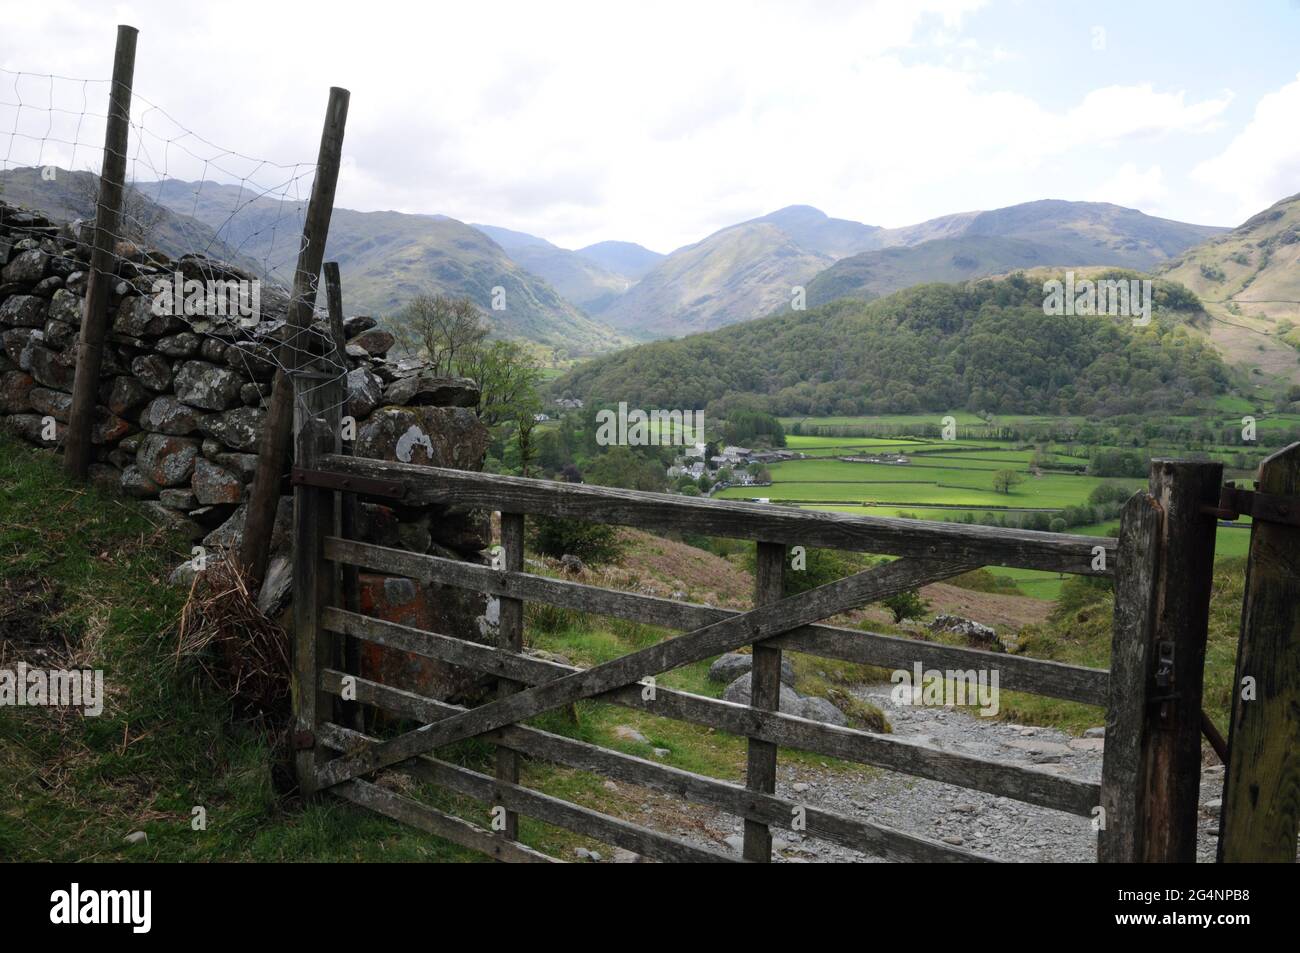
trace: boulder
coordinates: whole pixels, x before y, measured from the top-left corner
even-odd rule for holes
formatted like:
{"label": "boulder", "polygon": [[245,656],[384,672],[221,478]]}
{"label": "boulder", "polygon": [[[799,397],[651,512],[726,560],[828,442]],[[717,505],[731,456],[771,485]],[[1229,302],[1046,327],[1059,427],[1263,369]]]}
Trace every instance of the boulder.
{"label": "boulder", "polygon": [[171,388],[173,372],[171,363],[162,355],[154,354],[140,355],[132,361],[130,368],[132,375],[136,378],[146,387],[155,392],[165,392]]}
{"label": "boulder", "polygon": [[201,415],[192,407],[167,394],[153,398],[140,415],[140,425],[147,432],[182,436],[193,433],[198,427],[198,419]]}
{"label": "boulder", "polygon": [[358,368],[349,372],[346,379],[347,399],[345,413],[360,421],[368,417],[384,398],[382,383],[378,377],[365,368]]}
{"label": "boulder", "polygon": [[240,389],[245,381],[235,371],[202,361],[191,360],[183,362],[177,371],[173,382],[176,396],[192,406],[214,411],[223,411],[240,403]]}
{"label": "boulder", "polygon": [[386,404],[410,406],[476,407],[480,401],[480,390],[477,383],[467,378],[448,378],[422,374],[412,377],[401,378],[389,385],[384,392],[383,399]]}
{"label": "boulder", "polygon": [[6,282],[33,284],[45,277],[50,263],[50,256],[39,249],[32,249],[20,253],[12,258],[0,271],[0,279]]}
{"label": "boulder", "polygon": [[[730,702],[749,705],[751,696],[751,685],[752,671],[741,676],[728,685],[723,694],[723,700]],[[804,699],[790,687],[783,683],[780,688],[779,712],[803,717]]]}
{"label": "boulder", "polygon": [[377,327],[378,323],[373,317],[367,316],[352,316],[344,319],[343,326],[345,338],[350,339],[360,334],[373,328]]}
{"label": "boulder", "polygon": [[[751,671],[753,662],[753,655],[744,653],[730,652],[721,656],[713,662],[708,671],[708,680],[730,684],[743,675]],[[795,683],[795,673],[788,655],[783,654],[781,662],[781,682],[792,687]]]}
{"label": "boulder", "polygon": [[357,455],[390,461],[468,470],[480,469],[487,448],[488,430],[473,412],[464,408],[416,407],[411,408],[385,408],[376,412],[359,428],[355,449]]}
{"label": "boulder", "polygon": [[0,304],[0,324],[21,327],[42,328],[46,322],[49,305],[47,300],[31,295],[11,295]]}
{"label": "boulder", "polygon": [[77,341],[78,333],[76,327],[64,321],[51,319],[46,321],[44,328],[44,336],[50,347],[59,350],[65,350],[69,348]]}
{"label": "boulder", "polygon": [[962,637],[972,646],[998,651],[1004,651],[1005,647],[1000,640],[996,631],[990,627],[969,619],[953,615],[944,614],[936,617],[928,626],[931,631],[952,633]]}
{"label": "boulder", "polygon": [[142,439],[137,455],[136,463],[143,474],[160,487],[177,487],[187,484],[191,479],[199,453],[196,442],[182,437],[150,432]]}
{"label": "boulder", "polygon": [[236,450],[255,450],[266,412],[258,408],[240,407],[217,414],[210,414],[200,417],[198,423],[200,432]]}
{"label": "boulder", "polygon": [[236,370],[255,381],[270,381],[274,377],[279,365],[272,350],[266,345],[239,340],[228,345],[223,358],[227,366]]}
{"label": "boulder", "polygon": [[35,345],[42,345],[44,341],[43,331],[34,328],[20,327],[7,330],[0,332],[0,345],[6,357],[14,363],[20,370],[30,370],[30,348]]}
{"label": "boulder", "polygon": [[359,347],[368,355],[378,357],[385,355],[395,344],[395,337],[388,331],[375,327],[361,333],[347,342],[348,348]]}
{"label": "boulder", "polygon": [[812,696],[806,696],[801,699],[802,709],[798,714],[802,717],[843,727],[847,727],[849,723],[846,715],[830,701],[824,698]]}
{"label": "boulder", "polygon": [[258,458],[256,454],[233,452],[218,453],[212,458],[215,463],[237,474],[241,480],[246,483],[252,481],[256,471]]}

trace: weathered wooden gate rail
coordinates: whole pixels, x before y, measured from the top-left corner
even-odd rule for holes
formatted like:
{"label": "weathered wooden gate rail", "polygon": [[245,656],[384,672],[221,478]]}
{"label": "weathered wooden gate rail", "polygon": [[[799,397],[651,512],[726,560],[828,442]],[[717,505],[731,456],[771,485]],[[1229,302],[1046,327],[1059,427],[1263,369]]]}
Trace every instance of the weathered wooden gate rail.
{"label": "weathered wooden gate rail", "polygon": [[[1196,764],[1189,766],[1188,752],[1199,749],[1200,683],[1215,522],[1200,510],[1218,498],[1219,466],[1161,461],[1153,467],[1152,492],[1137,494],[1124,509],[1120,540],[806,511],[456,471],[307,451],[295,473],[299,543],[311,548],[297,589],[302,627],[296,634],[295,701],[300,743],[312,753],[298,761],[304,791],[321,789],[504,861],[550,860],[518,842],[514,819],[521,813],[663,861],[734,861],[737,857],[529,789],[518,782],[518,758],[525,755],[668,793],[745,819],[744,860],[770,860],[770,832],[802,816],[807,834],[894,860],[981,861],[989,857],[775,795],[777,747],[796,748],[961,786],[1097,819],[1100,860],[1185,860],[1195,837]],[[777,704],[782,650],[902,669],[998,670],[1001,687],[1106,707],[1107,739],[1102,782],[1091,782],[781,713]],[[984,564],[1116,577],[1116,606],[1112,671],[887,636],[823,624],[819,621],[887,594],[952,576]],[[756,540],[761,555],[755,610],[740,612],[538,576],[523,571],[523,523],[527,514],[543,514],[667,532],[688,532]],[[536,729],[519,722],[580,699],[595,699],[749,738],[749,772],[742,786]],[[414,504],[447,503],[502,512],[504,568],[496,569],[344,539],[328,500],[339,490]],[[309,563],[329,582],[339,567],[359,567],[482,592],[501,599],[501,641],[496,647],[373,618],[337,606],[337,585],[311,578]],[[522,607],[529,601],[681,630],[683,634],[586,670],[531,657],[522,651]],[[347,640],[371,642],[497,676],[503,687],[496,700],[468,710],[347,672],[341,645]],[[751,704],[742,705],[643,683],[644,678],[747,644],[755,647]],[[794,597],[779,597],[787,545],[839,548],[901,557],[893,562]],[[508,824],[496,833],[362,779],[380,769],[398,771],[504,810]],[[348,698],[422,724],[395,739],[368,738],[331,713],[347,687]],[[437,759],[433,750],[471,736],[499,746],[495,777]]]}

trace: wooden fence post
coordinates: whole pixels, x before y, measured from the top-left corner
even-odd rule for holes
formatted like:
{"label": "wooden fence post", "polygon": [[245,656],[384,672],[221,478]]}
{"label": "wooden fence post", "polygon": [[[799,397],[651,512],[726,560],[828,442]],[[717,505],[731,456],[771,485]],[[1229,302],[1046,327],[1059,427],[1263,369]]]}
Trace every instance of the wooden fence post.
{"label": "wooden fence post", "polygon": [[[347,90],[332,86],[320,143],[316,170],[305,220],[288,312],[288,322],[294,328],[305,330],[311,325],[341,160],[341,152],[350,96]],[[260,585],[265,575],[271,536],[289,447],[294,414],[293,385],[283,368],[275,376],[267,414],[258,446],[258,463],[247,508],[244,534],[240,551],[240,560],[254,582]],[[310,358],[302,346],[288,353],[291,371],[306,365]]]}
{"label": "wooden fence post", "polygon": [[1101,791],[1102,800],[1098,836],[1098,862],[1138,862],[1144,854],[1145,808],[1145,768],[1149,738],[1147,727],[1152,645],[1157,605],[1162,510],[1154,497],[1143,491],[1129,499],[1122,513],[1119,546],[1116,554],[1113,632]]}
{"label": "wooden fence post", "polygon": [[[525,520],[524,514],[501,512],[502,568],[506,572],[523,572]],[[499,601],[499,646],[506,651],[519,652],[523,651],[523,600],[501,597]],[[514,751],[499,745],[496,752],[496,776],[499,780],[516,785],[519,779],[519,755]],[[505,817],[505,826],[499,833],[502,838],[513,841],[518,840],[518,814],[509,810]],[[502,679],[498,681],[498,697],[504,697],[518,691],[521,686],[512,680]]]}
{"label": "wooden fence post", "polygon": [[[1270,861],[1292,863],[1296,858],[1297,832],[1300,827],[1300,526],[1257,519],[1253,520],[1240,637],[1233,690],[1233,706],[1218,852],[1220,862]],[[1300,442],[1269,456],[1259,467],[1258,493],[1292,497],[1291,512],[1300,512]],[[1243,679],[1253,679],[1253,699],[1243,699]]]}
{"label": "wooden fence post", "polygon": [[66,434],[64,468],[68,476],[78,480],[85,480],[92,457],[92,437],[104,342],[109,326],[108,305],[111,291],[116,281],[115,250],[125,183],[134,66],[138,31],[130,25],[119,25],[106,123],[105,140],[95,215],[94,241],[78,347],[71,406]]}
{"label": "wooden fence post", "polygon": [[1143,832],[1145,862],[1195,862],[1201,752],[1201,700],[1217,522],[1203,507],[1217,507],[1222,480],[1222,463],[1156,459],[1151,462],[1149,489],[1163,513],[1155,618],[1149,666],[1155,680],[1149,698]]}
{"label": "wooden fence post", "polygon": [[[327,749],[319,743],[319,725],[332,718],[333,696],[320,689],[319,674],[321,667],[338,665],[335,638],[320,625],[321,608],[334,604],[337,590],[335,564],[324,559],[324,538],[339,534],[333,490],[298,484],[294,489],[293,550],[293,577],[294,581],[293,694],[295,766],[301,792],[306,797],[318,790],[317,769],[325,761]],[[295,466],[315,469],[321,454],[339,452],[339,419],[343,394],[340,378],[333,375],[299,372],[293,379]]]}
{"label": "wooden fence post", "polygon": [[[781,678],[782,650],[755,643],[751,672],[751,706],[773,711],[779,710]],[[782,544],[761,542],[757,544],[757,558],[754,603],[756,607],[781,601],[783,594],[786,547]],[[765,794],[773,794],[775,790],[778,748],[771,742],[750,738],[748,744],[746,784],[748,789]],[[743,853],[744,860],[767,863],[771,860],[771,831],[767,824],[746,818],[744,822]]]}

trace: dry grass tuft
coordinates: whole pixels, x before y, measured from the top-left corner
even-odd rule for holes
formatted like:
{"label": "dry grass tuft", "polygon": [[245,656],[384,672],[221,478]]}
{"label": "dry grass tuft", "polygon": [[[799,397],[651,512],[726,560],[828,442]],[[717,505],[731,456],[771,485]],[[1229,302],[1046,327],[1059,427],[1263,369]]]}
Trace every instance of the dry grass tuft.
{"label": "dry grass tuft", "polygon": [[243,571],[232,560],[210,560],[205,571],[197,572],[180,619],[176,651],[176,663],[188,658],[196,662],[215,687],[241,706],[265,714],[284,714],[290,692],[290,653],[288,633],[260,610]]}

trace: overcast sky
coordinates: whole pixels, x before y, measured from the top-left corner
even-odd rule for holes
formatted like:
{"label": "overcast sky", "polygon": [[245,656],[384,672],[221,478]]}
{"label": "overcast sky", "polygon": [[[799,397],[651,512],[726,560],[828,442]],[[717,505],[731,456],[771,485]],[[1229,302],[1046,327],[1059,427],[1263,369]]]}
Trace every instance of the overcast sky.
{"label": "overcast sky", "polygon": [[[0,68],[101,80],[110,76],[116,23],[140,28],[135,86],[140,95],[213,144],[275,163],[313,162],[329,85],[352,91],[339,206],[435,213],[519,229],[571,248],[606,239],[632,240],[665,253],[724,226],[791,204],[812,204],[832,215],[888,226],[1041,198],[1104,200],[1191,222],[1232,225],[1300,188],[1300,5],[1294,0],[1057,3],[1007,0],[782,3],[668,2],[350,2],[95,3],[45,0],[7,5],[0,40]],[[0,107],[0,167],[69,159],[51,118],[72,122],[84,90],[92,112],[101,112],[108,88],[0,74]],[[165,118],[132,111],[149,132],[142,178],[164,163],[157,144],[172,135]],[[176,147],[166,157],[169,175],[193,176],[194,164]],[[84,144],[103,137],[91,116],[74,135]],[[284,177],[263,167],[253,179],[270,186]],[[242,176],[250,170],[231,158],[217,165]],[[210,158],[216,150],[189,139],[194,154]]]}

